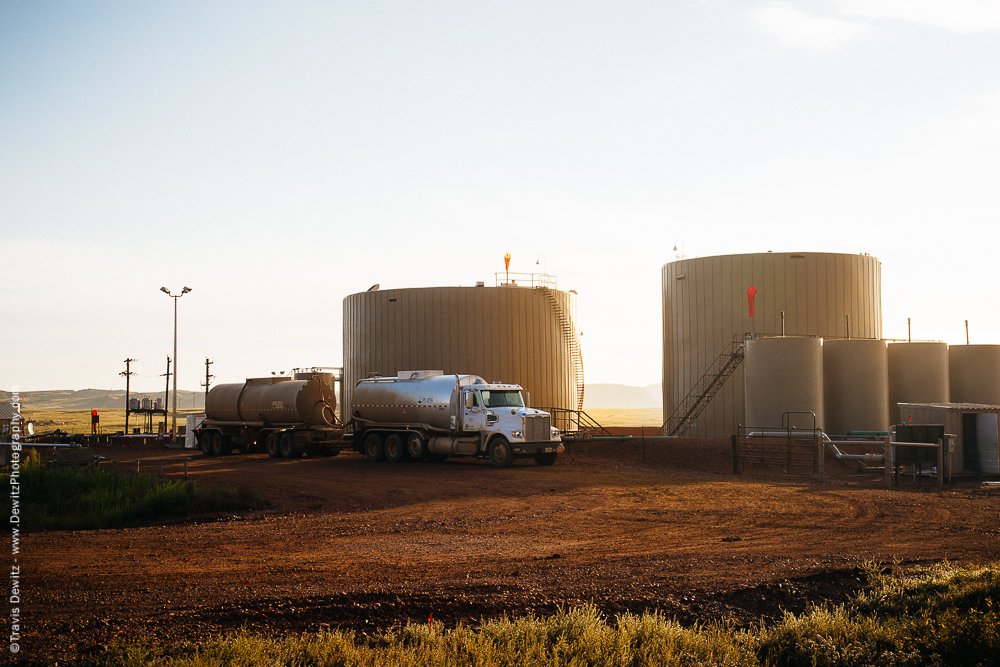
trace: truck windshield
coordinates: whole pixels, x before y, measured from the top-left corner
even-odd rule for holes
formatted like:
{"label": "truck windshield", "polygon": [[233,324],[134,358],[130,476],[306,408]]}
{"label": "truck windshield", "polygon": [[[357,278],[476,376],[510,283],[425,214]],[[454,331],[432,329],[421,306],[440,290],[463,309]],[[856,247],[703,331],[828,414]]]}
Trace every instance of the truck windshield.
{"label": "truck windshield", "polygon": [[485,406],[490,408],[509,407],[523,407],[524,403],[520,392],[509,390],[504,391],[498,390],[482,390],[482,395]]}

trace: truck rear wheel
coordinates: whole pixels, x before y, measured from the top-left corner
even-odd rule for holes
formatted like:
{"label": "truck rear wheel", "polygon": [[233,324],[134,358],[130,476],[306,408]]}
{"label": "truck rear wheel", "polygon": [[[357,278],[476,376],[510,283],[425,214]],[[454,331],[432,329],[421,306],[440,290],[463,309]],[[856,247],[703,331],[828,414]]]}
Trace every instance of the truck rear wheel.
{"label": "truck rear wheel", "polygon": [[542,454],[539,454],[534,457],[538,465],[543,466],[549,466],[553,465],[556,461],[558,457],[558,453],[546,453]]}
{"label": "truck rear wheel", "polygon": [[413,461],[422,461],[428,454],[426,441],[417,433],[412,433],[408,436],[406,447],[408,457]]}
{"label": "truck rear wheel", "polygon": [[279,442],[279,438],[278,434],[274,432],[269,432],[265,441],[265,449],[270,458],[278,458],[280,455]]}
{"label": "truck rear wheel", "polygon": [[401,436],[395,433],[387,435],[384,444],[384,451],[386,460],[390,462],[398,462],[405,459],[407,451]]}
{"label": "truck rear wheel", "polygon": [[363,452],[367,459],[372,462],[377,462],[383,460],[384,456],[384,450],[383,441],[381,435],[373,432],[366,435],[363,447]]}
{"label": "truck rear wheel", "polygon": [[294,439],[292,433],[285,433],[281,434],[279,444],[280,454],[282,458],[289,459],[296,457],[297,453],[294,446]]}
{"label": "truck rear wheel", "polygon": [[499,468],[506,468],[510,466],[513,460],[513,449],[508,441],[500,435],[491,441],[489,447],[489,456],[492,466]]}

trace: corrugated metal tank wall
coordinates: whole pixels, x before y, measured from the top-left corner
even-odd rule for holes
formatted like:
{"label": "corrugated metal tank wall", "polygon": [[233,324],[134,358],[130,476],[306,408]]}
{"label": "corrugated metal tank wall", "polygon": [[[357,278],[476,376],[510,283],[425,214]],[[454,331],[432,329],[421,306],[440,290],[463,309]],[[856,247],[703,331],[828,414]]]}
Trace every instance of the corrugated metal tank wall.
{"label": "corrugated metal tank wall", "polygon": [[358,380],[376,373],[388,377],[407,370],[441,370],[446,374],[475,374],[488,380],[521,384],[528,392],[533,406],[579,409],[583,397],[577,393],[577,375],[582,379],[582,360],[572,354],[569,337],[579,344],[575,320],[575,293],[554,290],[511,287],[438,287],[400,289],[357,293],[344,298],[344,392],[345,418],[350,405],[350,393]]}
{"label": "corrugated metal tank wall", "polygon": [[893,342],[888,344],[889,406],[891,423],[896,424],[901,423],[898,403],[949,403],[949,360],[948,345],[943,342]]}
{"label": "corrugated metal tank wall", "polygon": [[[753,427],[771,427],[822,428],[824,424],[824,379],[822,340],[818,338],[775,337],[749,340],[745,344],[746,420],[745,425]],[[807,415],[785,415],[786,412],[811,412],[815,414],[815,421]]]}
{"label": "corrugated metal tank wall", "polygon": [[958,345],[949,347],[949,367],[950,401],[958,403],[975,403],[989,405],[1000,405],[1000,345]]}
{"label": "corrugated metal tank wall", "polygon": [[[791,336],[847,337],[846,315],[850,315],[851,338],[882,338],[880,262],[873,256],[830,253],[763,253],[684,259],[663,265],[663,400],[664,420],[736,335],[746,332],[777,334],[781,333],[781,310],[786,313],[786,333]],[[726,438],[735,433],[739,424],[745,422],[744,371],[741,365],[685,435],[690,438]],[[748,318],[747,289],[756,286],[755,318]]]}
{"label": "corrugated metal tank wall", "polygon": [[886,340],[830,339],[823,342],[824,404],[825,419],[824,426],[827,433],[843,435],[851,431],[887,431],[889,424],[889,407],[888,372]]}

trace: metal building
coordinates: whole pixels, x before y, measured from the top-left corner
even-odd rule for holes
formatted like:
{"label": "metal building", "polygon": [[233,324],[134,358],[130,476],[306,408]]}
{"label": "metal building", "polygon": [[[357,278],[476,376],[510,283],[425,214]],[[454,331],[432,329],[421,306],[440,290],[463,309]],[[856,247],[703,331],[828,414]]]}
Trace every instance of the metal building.
{"label": "metal building", "polygon": [[898,406],[902,423],[927,424],[940,424],[945,426],[945,433],[954,435],[951,463],[944,467],[957,473],[992,474],[1000,473],[1000,446],[998,436],[998,421],[1000,417],[1000,405],[991,405],[960,403],[903,403]]}
{"label": "metal building", "polygon": [[[665,420],[734,341],[747,333],[781,335],[784,322],[784,333],[790,336],[878,339],[882,337],[881,290],[881,263],[869,254],[807,253],[762,253],[683,259],[665,264],[662,269],[663,311],[663,407]],[[735,433],[740,423],[745,423],[745,372],[741,363],[684,435],[689,438],[725,438]],[[749,317],[748,288],[755,288],[754,317]]]}
{"label": "metal building", "polygon": [[488,380],[520,384],[527,392],[532,406],[582,410],[583,394],[583,366],[575,320],[576,294],[545,287],[504,286],[492,287],[445,287],[397,289],[350,294],[343,302],[344,352],[344,405],[350,406],[350,394],[359,379],[374,375],[391,376],[406,370],[440,370],[447,374],[475,374]]}

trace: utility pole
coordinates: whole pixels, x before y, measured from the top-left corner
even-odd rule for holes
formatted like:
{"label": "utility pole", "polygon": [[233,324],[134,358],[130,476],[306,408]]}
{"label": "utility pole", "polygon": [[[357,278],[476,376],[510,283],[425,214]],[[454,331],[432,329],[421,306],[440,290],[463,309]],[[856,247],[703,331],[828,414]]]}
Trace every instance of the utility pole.
{"label": "utility pole", "polygon": [[207,401],[209,390],[210,378],[214,378],[214,375],[210,375],[210,365],[215,363],[206,358],[205,363],[206,368],[206,372],[205,381],[203,385],[205,388],[205,402],[204,406],[207,410]]}
{"label": "utility pole", "polygon": [[170,440],[173,445],[177,442],[177,407],[178,403],[177,398],[177,372],[176,368],[177,348],[177,300],[187,293],[193,290],[185,285],[179,295],[174,295],[165,287],[161,287],[161,291],[174,299],[174,364],[173,403],[172,423]]}
{"label": "utility pole", "polygon": [[166,432],[167,415],[169,410],[169,390],[171,371],[170,372],[171,357],[167,356],[167,366],[166,373],[161,375],[166,377],[166,384],[164,404],[164,432]]}
{"label": "utility pole", "polygon": [[130,366],[131,362],[136,361],[129,358],[124,361],[126,364],[126,371],[119,374],[126,377],[126,409],[125,432],[126,436],[128,434],[130,409],[129,401],[130,397],[130,376],[134,374],[130,370]]}

